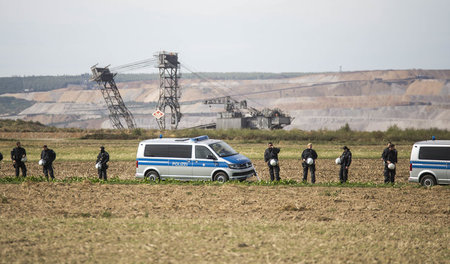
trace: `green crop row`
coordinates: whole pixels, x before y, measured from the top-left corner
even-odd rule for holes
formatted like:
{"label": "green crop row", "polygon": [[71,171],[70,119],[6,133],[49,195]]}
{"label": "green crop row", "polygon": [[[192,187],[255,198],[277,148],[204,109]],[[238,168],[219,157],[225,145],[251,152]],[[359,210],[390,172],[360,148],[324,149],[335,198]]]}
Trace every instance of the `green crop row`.
{"label": "green crop row", "polygon": [[[411,185],[406,183],[385,184],[369,182],[354,182],[341,184],[337,182],[328,182],[313,184],[310,183],[292,180],[270,181],[229,181],[224,183],[220,183],[212,181],[181,181],[169,179],[156,182],[144,179],[140,180],[136,179],[122,179],[115,177],[111,178],[107,181],[96,178],[68,177],[70,178],[50,180],[51,183],[62,183],[66,184],[75,183],[104,184],[141,185],[139,184],[150,185],[160,184],[165,185],[169,184],[174,185],[189,185],[193,186],[200,185],[204,186],[209,185],[218,186],[225,185],[258,186],[281,186],[304,187],[349,187],[372,188],[399,188]],[[30,177],[8,177],[0,178],[0,184],[21,184],[27,182],[37,183],[38,182],[47,182],[48,180],[43,177],[37,177],[34,176]],[[420,188],[420,185],[414,185],[415,188]]]}

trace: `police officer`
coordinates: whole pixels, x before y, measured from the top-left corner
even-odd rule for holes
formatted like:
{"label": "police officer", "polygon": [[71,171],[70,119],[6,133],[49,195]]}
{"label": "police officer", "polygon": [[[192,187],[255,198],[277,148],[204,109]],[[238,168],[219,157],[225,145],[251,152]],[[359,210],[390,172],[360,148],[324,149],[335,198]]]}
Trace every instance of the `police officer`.
{"label": "police officer", "polygon": [[109,156],[108,152],[105,151],[105,147],[103,146],[100,147],[100,152],[97,157],[96,163],[99,164],[98,171],[99,179],[107,180],[107,171],[108,167],[107,163],[109,160]]}
{"label": "police officer", "polygon": [[[307,180],[308,169],[310,170],[311,174],[311,181],[314,185],[315,181],[315,166],[316,160],[318,156],[316,152],[312,147],[312,143],[308,143],[307,145],[307,149],[303,151],[301,156],[302,160],[303,174],[303,182],[306,182]],[[308,158],[312,158],[313,159],[313,163],[312,164],[308,164],[307,162]]]}
{"label": "police officer", "polygon": [[[265,162],[268,164],[270,177],[271,181],[274,181],[275,178],[278,182],[280,179],[279,173],[280,169],[278,162],[278,153],[280,152],[280,148],[275,148],[271,142],[268,143],[268,148],[265,150],[264,157]],[[276,161],[275,163],[277,164],[273,165],[270,162],[272,159]]]}
{"label": "police officer", "polygon": [[387,147],[383,150],[381,157],[381,161],[382,160],[384,161],[386,158],[388,151],[389,153],[389,148],[392,143],[390,141],[387,143]]}
{"label": "police officer", "polygon": [[15,173],[16,177],[19,177],[19,169],[23,170],[22,171],[22,176],[26,178],[27,173],[27,169],[24,162],[26,161],[26,150],[22,147],[20,142],[16,142],[16,146],[11,152],[11,159],[13,163],[13,165],[15,169]]}
{"label": "police officer", "polygon": [[43,160],[43,172],[48,181],[49,179],[49,173],[51,178],[53,181],[54,179],[54,174],[52,162],[56,159],[56,154],[53,150],[48,148],[47,145],[43,145],[43,149],[41,153],[41,160]]}
{"label": "police officer", "polygon": [[340,183],[344,183],[347,182],[348,178],[348,173],[349,167],[352,161],[352,154],[350,150],[347,146],[344,146],[343,149],[344,151],[340,157],[341,163],[340,162],[341,168],[340,167],[339,177]]}
{"label": "police officer", "polygon": [[393,169],[389,169],[388,165],[392,163],[396,166],[397,161],[398,163],[397,156],[397,151],[394,144],[390,144],[389,149],[384,158],[385,167],[384,168],[384,174],[385,180],[384,178],[384,183],[395,183],[396,167]]}

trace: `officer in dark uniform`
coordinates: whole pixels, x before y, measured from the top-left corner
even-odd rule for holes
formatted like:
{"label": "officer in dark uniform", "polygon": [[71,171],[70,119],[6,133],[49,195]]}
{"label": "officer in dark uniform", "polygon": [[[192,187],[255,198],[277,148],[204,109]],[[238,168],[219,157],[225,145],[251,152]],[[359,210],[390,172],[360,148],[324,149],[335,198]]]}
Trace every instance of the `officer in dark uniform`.
{"label": "officer in dark uniform", "polygon": [[[312,149],[312,143],[308,143],[307,145],[307,149],[303,151],[301,156],[302,160],[303,174],[303,182],[306,182],[307,180],[308,169],[310,170],[311,174],[311,181],[314,185],[315,181],[315,166],[316,160],[318,156],[315,150]],[[313,159],[313,163],[311,164],[307,164],[307,160],[308,158],[312,158]]]}
{"label": "officer in dark uniform", "polygon": [[13,165],[15,169],[15,173],[16,177],[19,177],[19,169],[23,170],[22,171],[22,176],[26,178],[27,173],[27,169],[24,162],[25,162],[26,158],[26,150],[22,147],[20,142],[16,142],[16,146],[11,152],[11,159],[13,163]]}
{"label": "officer in dark uniform", "polygon": [[349,167],[352,161],[352,154],[350,150],[347,146],[344,146],[343,148],[344,152],[342,154],[340,158],[341,162],[341,166],[339,174],[339,179],[341,183],[343,183],[347,182],[348,178],[348,173]]}
{"label": "officer in dark uniform", "polygon": [[43,166],[43,172],[48,181],[49,179],[49,173],[51,178],[53,181],[54,179],[54,174],[52,162],[56,159],[56,154],[53,150],[48,148],[47,145],[44,145],[41,154],[41,161],[42,159],[44,163]]}
{"label": "officer in dark uniform", "polygon": [[1,167],[1,161],[3,160],[3,156],[1,152],[0,155],[0,169]]}
{"label": "officer in dark uniform", "polygon": [[97,157],[96,163],[100,165],[100,166],[98,169],[99,180],[100,179],[107,180],[107,171],[108,167],[107,163],[109,160],[109,155],[107,151],[106,153],[104,146],[101,146],[100,148],[100,152]]}
{"label": "officer in dark uniform", "polygon": [[387,147],[384,149],[382,153],[381,158],[383,161],[385,160],[388,152],[389,152],[389,148],[392,143],[390,141],[387,143]]}
{"label": "officer in dark uniform", "polygon": [[384,174],[385,180],[384,178],[384,183],[395,183],[396,167],[393,169],[388,169],[389,164],[393,163],[395,166],[398,161],[397,156],[398,154],[394,144],[390,144],[389,149],[387,153],[384,158],[385,167],[384,168]]}
{"label": "officer in dark uniform", "polygon": [[[280,168],[278,162],[278,153],[280,152],[280,148],[275,148],[271,142],[268,143],[268,148],[265,150],[264,157],[265,162],[268,164],[270,177],[271,181],[275,181],[273,180],[276,179],[276,181],[280,181],[280,177],[279,174]],[[273,159],[276,160],[276,165],[271,165],[269,161]]]}

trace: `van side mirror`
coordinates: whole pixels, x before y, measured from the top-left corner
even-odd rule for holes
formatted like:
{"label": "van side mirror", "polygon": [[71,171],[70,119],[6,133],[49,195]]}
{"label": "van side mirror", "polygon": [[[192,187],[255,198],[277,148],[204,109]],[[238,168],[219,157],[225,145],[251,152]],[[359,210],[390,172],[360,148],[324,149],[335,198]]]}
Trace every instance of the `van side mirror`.
{"label": "van side mirror", "polygon": [[211,154],[209,154],[208,156],[207,154],[207,159],[211,159],[216,160],[216,157]]}

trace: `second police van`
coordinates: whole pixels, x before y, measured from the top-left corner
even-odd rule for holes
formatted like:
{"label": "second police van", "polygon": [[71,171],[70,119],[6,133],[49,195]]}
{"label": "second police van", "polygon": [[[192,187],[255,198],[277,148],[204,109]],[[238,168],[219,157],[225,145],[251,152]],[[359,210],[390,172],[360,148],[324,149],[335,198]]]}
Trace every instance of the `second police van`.
{"label": "second police van", "polygon": [[244,180],[257,174],[250,159],[238,153],[226,143],[220,140],[209,139],[207,135],[194,138],[162,138],[146,140],[139,143],[136,160],[136,178],[146,178],[152,181],[163,179],[190,180],[209,180],[223,182],[230,180]]}
{"label": "second police van", "polygon": [[432,186],[438,184],[450,184],[450,140],[430,140],[426,141],[416,142],[412,148],[410,160],[410,171],[409,182],[417,182],[425,186]]}

